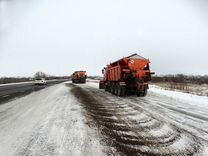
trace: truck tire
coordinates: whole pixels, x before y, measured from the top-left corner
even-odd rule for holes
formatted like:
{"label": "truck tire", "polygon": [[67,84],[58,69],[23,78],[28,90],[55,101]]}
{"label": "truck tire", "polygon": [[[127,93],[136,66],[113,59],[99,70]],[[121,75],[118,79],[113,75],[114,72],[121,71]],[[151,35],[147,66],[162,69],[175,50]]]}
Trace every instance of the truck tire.
{"label": "truck tire", "polygon": [[141,92],[138,92],[137,90],[136,94],[139,98],[141,96]]}
{"label": "truck tire", "polygon": [[117,96],[121,96],[121,88],[122,87],[118,86],[117,91]]}
{"label": "truck tire", "polygon": [[105,85],[104,82],[100,81],[99,84],[99,89],[105,89]]}
{"label": "truck tire", "polygon": [[125,87],[119,87],[120,89],[120,95],[118,95],[122,97],[125,96],[126,92],[126,91]]}
{"label": "truck tire", "polygon": [[106,91],[110,92],[111,91],[111,87],[109,82],[107,83],[106,84]]}
{"label": "truck tire", "polygon": [[119,88],[119,84],[116,84],[115,87],[115,95],[118,96],[119,96],[119,90],[118,92]]}
{"label": "truck tire", "polygon": [[143,97],[144,95],[144,98],[147,94],[147,89],[144,89]]}
{"label": "truck tire", "polygon": [[112,94],[115,95],[116,91],[116,85],[114,84],[112,84]]}
{"label": "truck tire", "polygon": [[104,86],[104,90],[107,91],[108,91],[108,87],[109,89],[108,85],[105,84]]}
{"label": "truck tire", "polygon": [[99,83],[99,89],[102,89],[101,83]]}
{"label": "truck tire", "polygon": [[147,89],[143,89],[145,90],[142,92],[137,92],[137,96],[141,97],[145,97],[147,94]]}
{"label": "truck tire", "polygon": [[112,93],[112,95],[114,91],[113,90],[113,84],[110,84],[110,93]]}

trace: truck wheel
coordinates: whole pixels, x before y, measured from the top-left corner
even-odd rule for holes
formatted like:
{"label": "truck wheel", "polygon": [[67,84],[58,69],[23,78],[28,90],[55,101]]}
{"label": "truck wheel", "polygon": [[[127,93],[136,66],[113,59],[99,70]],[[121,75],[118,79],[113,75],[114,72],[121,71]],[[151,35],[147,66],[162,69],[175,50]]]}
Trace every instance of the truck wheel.
{"label": "truck wheel", "polygon": [[137,92],[136,94],[139,98],[141,96],[141,92]]}
{"label": "truck wheel", "polygon": [[114,88],[114,95],[117,95],[117,85],[115,83]]}
{"label": "truck wheel", "polygon": [[119,87],[120,89],[120,96],[122,96],[120,97],[125,96],[126,90],[124,87]]}
{"label": "truck wheel", "polygon": [[110,87],[110,91],[113,95],[113,85],[111,83]]}
{"label": "truck wheel", "polygon": [[108,85],[104,85],[104,90],[107,91],[108,91]]}
{"label": "truck wheel", "polygon": [[147,94],[147,89],[143,89],[145,90],[142,92],[137,92],[137,96],[141,97],[145,97]]}
{"label": "truck wheel", "polygon": [[119,96],[118,89],[119,91],[119,85],[117,83],[115,86],[115,95],[118,96]]}
{"label": "truck wheel", "polygon": [[107,91],[107,86],[108,85],[104,84],[104,90]]}
{"label": "truck wheel", "polygon": [[121,96],[121,88],[122,87],[118,86],[117,91],[117,96]]}
{"label": "truck wheel", "polygon": [[102,89],[101,83],[99,83],[99,89]]}
{"label": "truck wheel", "polygon": [[147,94],[147,89],[144,89],[143,97],[144,96],[148,95]]}
{"label": "truck wheel", "polygon": [[115,95],[116,91],[116,85],[114,83],[112,86],[113,89],[112,94]]}
{"label": "truck wheel", "polygon": [[116,95],[117,93],[117,85],[115,84],[113,84],[113,94]]}
{"label": "truck wheel", "polygon": [[105,83],[102,81],[100,81],[99,84],[99,89],[105,89]]}

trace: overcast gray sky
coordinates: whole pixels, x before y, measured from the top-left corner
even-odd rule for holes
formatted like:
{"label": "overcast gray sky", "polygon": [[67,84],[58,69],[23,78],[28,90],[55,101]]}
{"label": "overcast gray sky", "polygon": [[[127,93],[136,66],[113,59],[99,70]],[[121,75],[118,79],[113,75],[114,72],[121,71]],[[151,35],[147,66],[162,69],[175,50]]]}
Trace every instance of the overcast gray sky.
{"label": "overcast gray sky", "polygon": [[108,63],[133,53],[137,53],[151,60],[151,69],[158,74],[173,74],[177,73],[192,74],[208,74],[208,0],[103,0],[105,1],[94,0],[0,0],[0,76],[31,76],[37,71],[42,71],[48,74],[55,75],[69,75],[75,70],[87,70],[88,75],[101,75],[101,69]]}

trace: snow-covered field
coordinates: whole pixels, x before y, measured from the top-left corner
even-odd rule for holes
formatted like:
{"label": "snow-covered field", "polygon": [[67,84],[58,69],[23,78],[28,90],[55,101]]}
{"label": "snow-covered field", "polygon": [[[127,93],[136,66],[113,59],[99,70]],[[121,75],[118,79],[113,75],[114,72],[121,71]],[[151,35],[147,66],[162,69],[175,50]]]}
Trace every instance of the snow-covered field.
{"label": "snow-covered field", "polygon": [[208,101],[208,97],[206,96],[202,96],[196,95],[185,93],[178,91],[174,91],[168,90],[164,88],[154,85],[151,85],[149,91],[152,92],[162,95],[164,95],[168,97],[176,99],[181,101],[184,102],[191,104],[196,104],[198,106],[205,106],[207,109]]}
{"label": "snow-covered field", "polygon": [[71,85],[70,82],[58,84],[30,94],[21,98],[11,101],[0,106],[0,156],[11,156],[15,155],[22,156],[34,155],[40,156],[50,155],[59,156],[85,156],[122,155],[130,155],[149,154],[192,155],[206,155],[208,151],[208,98],[177,92],[164,90],[160,88],[151,87],[147,96],[145,97],[130,96],[123,98],[117,97],[106,92],[98,89],[98,81],[88,80],[86,84],[81,84]]}
{"label": "snow-covered field", "polygon": [[160,82],[156,83],[153,83],[152,82],[151,87],[155,88],[159,88],[165,90],[169,90],[174,91],[187,93],[195,95],[206,96],[208,96],[208,84],[201,84],[185,83],[180,83],[168,82],[170,83],[166,82]]}

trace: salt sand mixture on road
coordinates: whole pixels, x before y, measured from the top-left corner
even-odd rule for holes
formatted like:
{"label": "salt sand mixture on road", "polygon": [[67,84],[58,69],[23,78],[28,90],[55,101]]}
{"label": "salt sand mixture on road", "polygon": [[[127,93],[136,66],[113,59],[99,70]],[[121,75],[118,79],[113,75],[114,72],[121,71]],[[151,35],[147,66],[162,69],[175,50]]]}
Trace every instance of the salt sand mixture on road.
{"label": "salt sand mixture on road", "polygon": [[89,82],[85,84],[74,85],[69,82],[53,86],[12,101],[0,106],[0,135],[1,139],[0,146],[0,155],[53,155],[89,156],[98,155],[102,156],[105,155],[160,155],[202,155],[207,153],[208,130],[207,110],[200,108],[193,110],[192,106],[164,96],[155,93],[151,93],[146,97],[142,98],[133,96],[123,98],[117,97],[97,88],[98,84],[94,82]]}
{"label": "salt sand mixture on road", "polygon": [[[208,120],[206,120],[205,116],[193,116],[195,112],[191,113],[187,110],[187,114],[179,111],[179,108],[175,108],[175,110],[168,108],[168,100],[174,108],[174,103],[179,101],[174,100],[151,93],[151,94],[144,98],[132,96],[124,98],[117,97],[103,91],[98,91],[94,84],[90,85],[75,86],[71,91],[79,100],[87,111],[87,118],[91,119],[96,125],[103,135],[106,136],[107,143],[116,149],[123,155],[196,155],[201,155],[207,152],[206,146],[208,141],[207,124]],[[157,105],[159,98],[161,105]],[[207,113],[205,109],[204,114]],[[162,106],[166,104],[166,107]]]}

